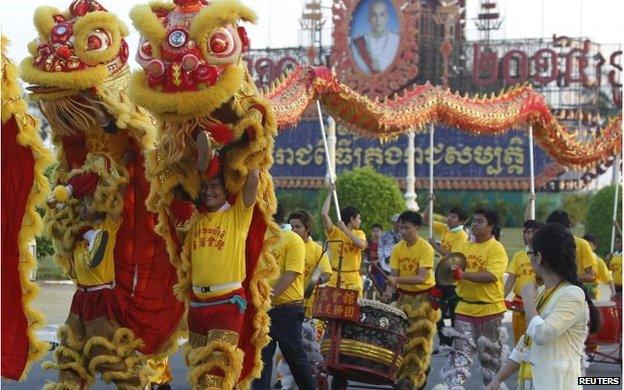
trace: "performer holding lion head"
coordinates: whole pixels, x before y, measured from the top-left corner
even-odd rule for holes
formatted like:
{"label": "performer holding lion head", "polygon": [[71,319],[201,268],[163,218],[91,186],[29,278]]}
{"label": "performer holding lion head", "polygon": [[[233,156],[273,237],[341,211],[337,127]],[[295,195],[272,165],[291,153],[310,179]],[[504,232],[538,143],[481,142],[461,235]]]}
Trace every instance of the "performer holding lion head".
{"label": "performer holding lion head", "polygon": [[177,297],[189,304],[188,324],[189,341],[185,349],[186,362],[190,366],[189,381],[193,388],[220,388],[247,387],[261,372],[261,350],[268,342],[268,310],[270,303],[270,289],[267,282],[278,269],[267,247],[277,236],[278,230],[271,218],[276,205],[269,169],[276,125],[272,108],[258,93],[241,57],[250,44],[244,29],[238,22],[254,22],[257,16],[237,0],[176,0],[172,3],[152,3],[135,7],[131,12],[132,21],[142,35],[137,60],[144,69],[133,75],[129,92],[135,103],[145,107],[158,119],[160,132],[157,149],[150,159],[148,168],[153,183],[147,206],[160,215],[158,230],[166,240],[172,261],[178,269],[179,282],[175,289]]}

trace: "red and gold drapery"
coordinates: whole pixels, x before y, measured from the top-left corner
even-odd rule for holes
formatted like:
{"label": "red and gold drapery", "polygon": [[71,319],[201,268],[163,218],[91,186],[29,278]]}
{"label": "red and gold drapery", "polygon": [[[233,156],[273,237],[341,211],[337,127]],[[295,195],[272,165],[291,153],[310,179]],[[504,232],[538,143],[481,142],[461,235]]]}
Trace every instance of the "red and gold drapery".
{"label": "red and gold drapery", "polygon": [[489,97],[475,97],[461,96],[446,89],[428,84],[413,87],[385,100],[373,100],[361,95],[342,83],[325,67],[300,67],[280,78],[263,93],[271,102],[276,112],[279,128],[291,127],[298,122],[307,106],[315,99],[319,99],[327,112],[339,123],[362,136],[380,139],[388,139],[396,137],[411,129],[417,130],[432,122],[450,126],[475,135],[488,135],[502,133],[510,129],[532,126],[537,143],[556,161],[570,168],[584,168],[591,167],[619,152],[621,148],[621,116],[613,117],[603,129],[590,141],[582,142],[553,116],[542,95],[527,85],[517,86]]}

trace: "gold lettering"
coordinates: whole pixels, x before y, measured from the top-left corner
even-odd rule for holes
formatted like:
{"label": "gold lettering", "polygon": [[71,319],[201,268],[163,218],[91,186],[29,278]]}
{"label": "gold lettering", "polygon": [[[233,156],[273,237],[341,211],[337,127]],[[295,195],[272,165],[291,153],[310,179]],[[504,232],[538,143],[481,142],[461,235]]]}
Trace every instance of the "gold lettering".
{"label": "gold lettering", "polygon": [[318,140],[314,151],[314,163],[317,165],[324,165],[325,163],[325,149],[322,140]]}
{"label": "gold lettering", "polygon": [[383,164],[383,153],[381,148],[377,147],[372,147],[366,149],[364,153],[364,166],[375,166]]}
{"label": "gold lettering", "polygon": [[523,142],[522,138],[518,137],[513,137],[510,141],[510,145],[504,151],[503,160],[503,164],[508,165],[507,169],[507,173],[512,174],[522,175],[524,172],[524,150],[521,146]]}
{"label": "gold lettering", "polygon": [[294,161],[294,153],[292,148],[278,148],[276,152],[275,153],[275,164],[280,165],[293,165]]}
{"label": "gold lettering", "polygon": [[295,159],[298,165],[302,166],[306,166],[309,165],[312,159],[312,155],[313,147],[311,144],[307,144],[307,145],[296,150],[295,155]]}
{"label": "gold lettering", "polygon": [[402,149],[398,147],[394,146],[385,150],[384,154],[385,160],[386,163],[390,165],[396,165],[400,163],[403,159],[403,155],[404,153]]}
{"label": "gold lettering", "polygon": [[336,160],[336,165],[350,165],[353,159],[352,158],[351,140],[342,139],[337,141],[336,154],[335,158]]}

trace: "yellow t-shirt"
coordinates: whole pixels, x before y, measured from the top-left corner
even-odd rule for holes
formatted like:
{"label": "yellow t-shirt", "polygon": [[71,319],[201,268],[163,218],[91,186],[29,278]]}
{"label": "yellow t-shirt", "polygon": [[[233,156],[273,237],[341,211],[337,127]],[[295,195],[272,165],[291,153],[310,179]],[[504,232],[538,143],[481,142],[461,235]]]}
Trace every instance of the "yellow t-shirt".
{"label": "yellow t-shirt", "polygon": [[440,237],[441,246],[445,250],[454,252],[463,244],[468,241],[468,236],[466,232],[462,229],[455,232],[451,232],[447,224],[434,221],[433,224],[433,229],[434,233]]}
{"label": "yellow t-shirt", "polygon": [[[253,206],[246,208],[241,193],[234,204],[226,211],[217,211],[201,215],[191,229],[187,237],[191,246],[192,282],[193,286],[206,287],[220,285],[235,282],[242,282],[246,276],[245,251],[245,243],[253,213]],[[207,298],[226,294],[237,289],[232,289],[200,294],[200,298]]]}
{"label": "yellow t-shirt", "polygon": [[597,283],[608,284],[613,281],[612,273],[607,266],[604,260],[597,256],[596,257],[597,262],[596,273],[596,277],[595,282]]}
{"label": "yellow t-shirt", "polygon": [[584,239],[574,236],[576,247],[577,271],[577,275],[581,275],[585,273],[585,269],[592,267],[596,272],[597,261],[589,243]]}
{"label": "yellow t-shirt", "polygon": [[115,278],[114,257],[114,251],[117,232],[122,222],[121,218],[116,222],[107,217],[103,223],[97,224],[92,228],[95,230],[105,230],[108,234],[108,239],[105,250],[104,257],[100,264],[94,268],[87,268],[85,255],[87,254],[89,242],[85,240],[79,240],[74,249],[74,265],[78,284],[85,286],[94,286],[113,282]]}
{"label": "yellow t-shirt", "polygon": [[407,284],[399,283],[398,287],[403,290],[416,292],[426,290],[434,286],[435,282],[433,269],[434,263],[434,248],[426,241],[419,237],[412,246],[408,246],[405,240],[402,240],[394,246],[390,259],[390,266],[392,270],[396,272],[398,277],[406,277],[415,276],[419,274],[420,267],[429,268],[429,273],[424,283],[418,284]]}
{"label": "yellow t-shirt", "polygon": [[507,269],[507,273],[515,276],[515,281],[513,287],[513,292],[519,296],[522,289],[527,283],[535,283],[535,272],[531,264],[527,254],[525,250],[515,253]]}
{"label": "yellow t-shirt", "polygon": [[622,254],[618,254],[613,256],[609,263],[609,268],[612,273],[613,281],[615,285],[620,286],[622,285]]}
{"label": "yellow t-shirt", "polygon": [[297,275],[290,286],[279,296],[272,298],[273,306],[295,301],[303,300],[304,294],[303,274],[305,266],[305,244],[299,235],[291,231],[281,231],[279,241],[270,249],[275,258],[279,268],[279,274],[269,283],[273,287],[282,275],[286,272],[295,272]]}
{"label": "yellow t-shirt", "polygon": [[321,268],[321,273],[327,273],[332,274],[332,268],[328,257],[326,253],[321,256],[323,252],[322,246],[310,238],[305,244],[305,258],[304,281],[304,287],[307,286],[314,270],[317,266]]}
{"label": "yellow t-shirt", "polygon": [[[336,243],[330,243],[330,263],[333,270],[338,271],[339,259],[342,245],[342,255],[343,257],[341,279],[341,288],[356,289],[361,291],[363,287],[363,283],[360,274],[360,268],[362,260],[362,252],[351,240],[348,236],[337,227],[333,226],[330,231],[326,232],[328,240],[339,240],[344,244]],[[365,233],[361,230],[352,230],[353,234],[361,240],[366,241]],[[338,273],[334,272],[328,284],[330,286],[336,287]]]}
{"label": "yellow t-shirt", "polygon": [[[497,281],[489,283],[477,283],[462,279],[458,281],[456,291],[460,300],[456,308],[456,314],[461,314],[478,317],[496,314],[505,312],[503,276],[508,264],[508,258],[503,245],[492,237],[490,240],[482,243],[468,242],[464,244],[459,248],[459,252],[463,253],[467,259],[467,265],[466,272],[479,272],[486,271],[496,276]],[[469,303],[464,301],[477,302],[484,302],[482,303]]]}

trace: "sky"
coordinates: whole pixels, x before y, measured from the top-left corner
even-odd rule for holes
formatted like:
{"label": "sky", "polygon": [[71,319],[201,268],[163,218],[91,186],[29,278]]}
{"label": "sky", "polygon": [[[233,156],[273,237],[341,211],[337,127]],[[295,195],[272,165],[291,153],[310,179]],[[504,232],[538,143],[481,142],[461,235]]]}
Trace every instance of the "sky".
{"label": "sky", "polygon": [[[554,34],[578,37],[582,35],[600,43],[623,43],[624,29],[621,28],[621,19],[624,12],[624,1],[620,0],[498,0],[498,10],[504,17],[503,28],[491,37],[496,38],[532,38],[543,37],[550,38]],[[253,48],[299,46],[302,37],[299,22],[304,0],[241,0],[258,13],[259,19],[257,26],[247,26]],[[37,6],[44,5],[51,5],[65,11],[71,0],[25,0],[11,1],[5,0],[0,3],[0,23],[2,31],[13,43],[9,51],[10,57],[17,62],[27,56],[26,44],[36,36],[32,22],[32,16]],[[129,26],[132,33],[127,40],[133,54],[138,43],[138,35],[131,26],[128,14],[130,9],[136,4],[143,4],[149,1],[111,0],[99,0],[108,10],[115,13]],[[323,0],[327,20],[323,36],[323,42],[331,42],[331,0]],[[467,0],[467,19],[474,19],[478,13],[479,0]],[[478,35],[473,21],[467,20],[467,39],[476,39]]]}

